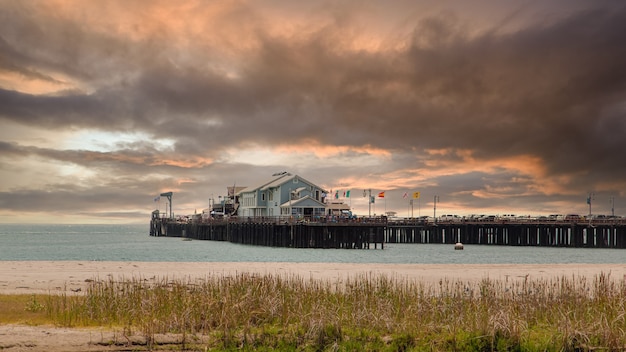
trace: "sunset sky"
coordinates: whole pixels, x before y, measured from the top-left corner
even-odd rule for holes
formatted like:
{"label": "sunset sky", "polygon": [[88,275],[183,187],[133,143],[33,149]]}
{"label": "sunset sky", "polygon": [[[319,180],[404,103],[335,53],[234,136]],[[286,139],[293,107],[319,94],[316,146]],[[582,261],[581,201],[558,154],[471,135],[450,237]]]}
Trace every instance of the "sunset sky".
{"label": "sunset sky", "polygon": [[166,206],[153,200],[161,192],[174,191],[173,213],[184,215],[209,207],[209,199],[225,195],[227,186],[251,186],[270,179],[274,172],[289,171],[334,192],[351,190],[351,197],[345,199],[359,216],[369,214],[363,190],[386,191],[385,199],[377,199],[371,213],[398,212],[399,217],[412,215],[405,193],[421,192],[412,209],[413,215],[433,215],[433,197],[440,196],[436,214],[588,214],[587,196],[592,193],[592,213],[603,214],[626,215],[626,2],[601,0],[509,1],[492,0],[298,1],[285,0],[195,1],[58,1],[0,0],[0,223],[147,223],[152,210]]}

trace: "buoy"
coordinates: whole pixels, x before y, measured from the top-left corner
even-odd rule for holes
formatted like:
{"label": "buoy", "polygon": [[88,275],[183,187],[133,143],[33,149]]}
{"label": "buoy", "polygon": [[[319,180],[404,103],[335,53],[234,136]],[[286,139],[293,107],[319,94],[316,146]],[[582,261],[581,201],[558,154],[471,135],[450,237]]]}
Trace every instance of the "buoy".
{"label": "buoy", "polygon": [[463,250],[464,248],[463,244],[459,242],[457,242],[454,247],[455,250]]}

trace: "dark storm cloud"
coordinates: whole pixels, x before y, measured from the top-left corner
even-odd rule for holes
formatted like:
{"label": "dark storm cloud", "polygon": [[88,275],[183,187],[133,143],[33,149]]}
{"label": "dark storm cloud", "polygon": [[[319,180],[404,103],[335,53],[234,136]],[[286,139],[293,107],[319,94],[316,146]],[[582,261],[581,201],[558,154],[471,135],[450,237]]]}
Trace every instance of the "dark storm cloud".
{"label": "dark storm cloud", "polygon": [[[0,18],[0,72],[65,87],[51,95],[0,88],[0,120],[59,131],[82,128],[110,131],[140,131],[155,139],[169,139],[174,145],[167,152],[148,141],[120,146],[116,152],[64,151],[0,142],[3,157],[33,155],[118,174],[170,174],[171,180],[184,176],[196,182],[222,182],[212,171],[246,182],[256,179],[246,171],[251,166],[214,162],[230,147],[240,145],[288,145],[310,140],[326,145],[370,146],[389,150],[397,156],[389,162],[401,168],[425,166],[425,149],[469,150],[477,160],[499,160],[525,155],[545,162],[547,177],[571,176],[568,187],[586,190],[600,184],[624,185],[626,166],[620,152],[626,149],[626,37],[626,6],[618,2],[579,2],[565,15],[518,19],[542,8],[532,5],[515,7],[479,31],[462,11],[451,8],[416,16],[399,11],[391,20],[403,22],[369,46],[351,46],[363,39],[356,13],[370,7],[352,11],[353,3],[345,2],[328,9],[316,5],[311,16],[321,16],[325,21],[302,22],[298,31],[279,34],[264,27],[272,20],[245,3],[235,3],[224,19],[213,19],[226,29],[208,25],[197,33],[186,27],[180,34],[158,22],[153,33],[141,36],[146,12],[139,12],[130,33],[116,32],[117,25],[96,26],[68,16],[55,16],[52,8],[39,9],[39,3],[21,2],[5,3]],[[458,194],[495,189],[523,195],[530,180],[524,180],[506,170],[494,177],[461,171],[459,175],[424,181]],[[343,171],[320,165],[304,177],[327,180],[327,175],[373,174],[380,171],[364,165]],[[452,153],[435,156],[442,161],[463,164],[464,158]],[[47,194],[23,190],[24,205]],[[135,197],[158,187],[156,181],[139,187]],[[407,6],[406,13],[420,13],[412,2],[396,3],[392,7]],[[241,38],[245,44],[227,40],[223,38]],[[273,166],[259,171],[271,175]],[[178,164],[164,162],[178,159]]]}
{"label": "dark storm cloud", "polygon": [[[285,143],[309,136],[331,144],[339,142],[360,145],[371,143],[390,148],[468,148],[485,157],[531,153],[548,159],[554,173],[576,171],[591,161],[602,167],[603,159],[596,156],[624,146],[624,140],[613,140],[607,147],[605,129],[596,127],[623,116],[624,109],[615,108],[623,101],[626,78],[624,39],[626,10],[621,6],[613,9],[595,9],[577,13],[556,23],[548,23],[501,35],[489,31],[477,36],[468,37],[459,15],[429,17],[418,22],[409,38],[398,36],[397,41],[408,40],[409,49],[378,52],[348,52],[337,45],[347,42],[344,23],[333,23],[307,36],[300,36],[290,41],[268,35],[261,30],[258,35],[259,46],[240,71],[240,79],[228,79],[214,70],[196,67],[179,67],[164,59],[165,55],[154,55],[154,60],[140,69],[144,57],[171,49],[166,42],[157,47],[150,43],[137,43],[141,48],[128,57],[137,77],[119,85],[102,87],[89,95],[35,96],[3,91],[0,95],[3,117],[53,127],[78,126],[108,128],[136,128],[198,145],[197,150],[224,145],[225,136],[237,135],[241,140],[264,142],[276,139],[278,132]],[[69,45],[67,52],[59,51],[57,61],[80,62],[84,76],[106,76],[106,72],[98,73],[101,62],[89,66],[82,53],[100,46],[79,39],[96,37],[85,28],[69,27],[79,33],[78,44]],[[122,49],[111,51],[114,63],[123,64]],[[613,122],[613,134],[624,132],[624,125]],[[27,38],[41,41],[35,28]],[[119,42],[113,48],[128,46]],[[285,126],[277,132],[275,125]],[[218,121],[207,126],[206,121]]]}

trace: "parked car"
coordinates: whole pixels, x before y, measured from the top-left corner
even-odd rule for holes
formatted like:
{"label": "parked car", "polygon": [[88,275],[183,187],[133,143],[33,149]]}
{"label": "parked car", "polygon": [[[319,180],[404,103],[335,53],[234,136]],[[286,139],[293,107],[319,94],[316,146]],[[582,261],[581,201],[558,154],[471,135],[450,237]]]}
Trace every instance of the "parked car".
{"label": "parked car", "polygon": [[565,216],[564,220],[567,221],[580,221],[584,219],[580,216],[581,215],[576,214],[569,214]]}
{"label": "parked car", "polygon": [[498,219],[504,221],[508,221],[515,220],[516,216],[513,214],[503,214],[498,217]]}
{"label": "parked car", "polygon": [[462,218],[460,216],[456,215],[441,215],[439,219],[440,221],[445,222],[460,222]]}
{"label": "parked car", "polygon": [[466,218],[470,221],[481,221],[482,219],[485,215],[481,214],[473,214]]}

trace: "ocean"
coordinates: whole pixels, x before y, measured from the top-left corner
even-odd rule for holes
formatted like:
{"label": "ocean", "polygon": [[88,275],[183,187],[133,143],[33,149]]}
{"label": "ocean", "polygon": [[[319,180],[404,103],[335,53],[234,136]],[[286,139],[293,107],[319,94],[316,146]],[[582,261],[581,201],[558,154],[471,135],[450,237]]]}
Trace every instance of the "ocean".
{"label": "ocean", "polygon": [[385,244],[384,250],[376,249],[363,250],[351,249],[296,249],[253,246],[214,241],[184,241],[179,238],[149,237],[149,224],[144,225],[82,225],[0,224],[0,261],[86,261],[209,262],[306,262],[344,263],[431,264],[548,264],[565,263],[613,264],[626,263],[626,250],[616,249],[493,246],[489,245],[466,245],[463,251],[454,250],[452,245],[440,244]]}

